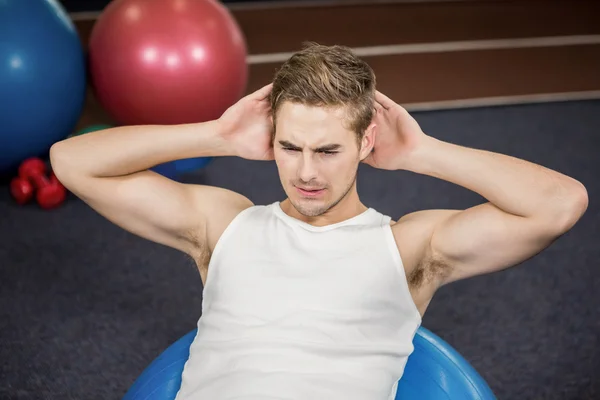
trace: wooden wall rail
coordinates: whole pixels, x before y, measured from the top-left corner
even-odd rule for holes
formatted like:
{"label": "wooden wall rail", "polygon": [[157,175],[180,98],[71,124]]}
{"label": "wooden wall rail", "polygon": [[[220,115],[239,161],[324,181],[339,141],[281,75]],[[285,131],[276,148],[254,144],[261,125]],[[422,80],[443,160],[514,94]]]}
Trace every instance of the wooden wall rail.
{"label": "wooden wall rail", "polygon": [[[325,44],[342,44],[355,48],[376,70],[380,90],[410,108],[428,109],[600,97],[600,1],[544,0],[416,1],[365,1],[327,2],[319,4],[269,2],[262,5],[233,5],[229,7],[244,33],[249,49],[250,76],[247,90],[252,91],[268,82],[282,61],[306,41],[314,41]],[[110,121],[90,92],[80,125]],[[85,47],[98,13],[71,14]]]}

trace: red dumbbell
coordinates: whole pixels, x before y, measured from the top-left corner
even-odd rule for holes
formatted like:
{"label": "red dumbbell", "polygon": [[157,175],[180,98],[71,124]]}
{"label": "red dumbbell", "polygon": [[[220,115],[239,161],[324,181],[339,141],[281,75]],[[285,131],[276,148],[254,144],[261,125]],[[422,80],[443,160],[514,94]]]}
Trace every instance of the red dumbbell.
{"label": "red dumbbell", "polygon": [[12,196],[18,204],[23,205],[29,202],[33,196],[34,192],[34,189],[30,182],[19,177],[16,177],[12,179],[10,186],[10,191]]}
{"label": "red dumbbell", "polygon": [[48,178],[46,175],[47,169],[45,164],[40,158],[29,158],[22,163],[19,168],[19,178],[14,178],[11,184],[11,191],[15,199],[21,204],[23,204],[30,200],[35,190],[36,194],[36,199],[38,203],[42,208],[47,209],[55,208],[63,203],[66,198],[66,190],[53,173]]}

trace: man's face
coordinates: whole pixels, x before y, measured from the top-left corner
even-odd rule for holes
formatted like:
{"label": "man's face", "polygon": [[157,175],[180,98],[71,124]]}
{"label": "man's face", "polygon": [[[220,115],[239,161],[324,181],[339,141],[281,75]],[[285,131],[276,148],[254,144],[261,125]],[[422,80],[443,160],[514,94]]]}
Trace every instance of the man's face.
{"label": "man's face", "polygon": [[311,217],[321,215],[341,201],[354,186],[359,162],[369,154],[372,146],[372,127],[369,128],[359,148],[355,132],[344,128],[343,109],[329,109],[286,102],[278,109],[276,135],[273,143],[275,159],[283,187],[291,203],[300,214]]}

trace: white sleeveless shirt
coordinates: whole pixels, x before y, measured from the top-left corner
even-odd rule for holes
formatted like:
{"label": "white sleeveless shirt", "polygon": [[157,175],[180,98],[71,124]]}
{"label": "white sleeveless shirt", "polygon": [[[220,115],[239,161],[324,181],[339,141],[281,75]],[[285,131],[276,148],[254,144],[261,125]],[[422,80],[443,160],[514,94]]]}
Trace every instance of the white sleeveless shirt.
{"label": "white sleeveless shirt", "polygon": [[190,354],[183,371],[182,384],[175,400],[393,400],[408,357],[413,350],[412,340],[421,322],[421,317],[411,297],[401,259],[391,230],[390,219],[371,208],[356,217],[328,226],[316,227],[286,215],[277,202],[266,206],[253,206],[241,212],[224,231],[212,254],[203,295],[202,315],[199,320],[197,334],[190,348]]}

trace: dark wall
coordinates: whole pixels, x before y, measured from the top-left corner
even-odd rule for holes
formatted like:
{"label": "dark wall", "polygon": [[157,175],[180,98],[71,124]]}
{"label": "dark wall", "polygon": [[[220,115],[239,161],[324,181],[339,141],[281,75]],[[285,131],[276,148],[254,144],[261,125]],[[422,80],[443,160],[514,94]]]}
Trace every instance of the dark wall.
{"label": "dark wall", "polygon": [[[59,0],[60,4],[61,2],[68,12],[98,11],[100,11],[112,0]],[[226,4],[231,3],[247,3],[256,2],[256,0],[221,0],[221,2]],[[272,1],[283,1],[281,0],[262,0],[259,2]]]}

